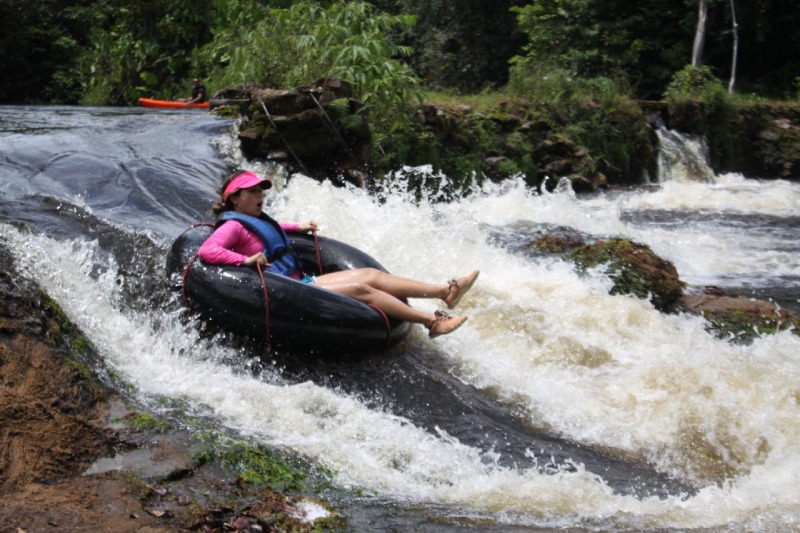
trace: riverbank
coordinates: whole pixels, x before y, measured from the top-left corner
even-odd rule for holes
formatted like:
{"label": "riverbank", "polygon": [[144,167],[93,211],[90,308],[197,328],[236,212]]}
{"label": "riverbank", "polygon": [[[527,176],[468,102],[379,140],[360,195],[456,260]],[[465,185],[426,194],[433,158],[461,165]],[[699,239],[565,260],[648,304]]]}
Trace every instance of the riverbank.
{"label": "riverbank", "polygon": [[800,180],[800,104],[784,104],[736,102],[728,98],[710,104],[700,99],[637,101],[622,96],[604,99],[588,96],[549,102],[537,102],[505,96],[436,99],[433,94],[422,104],[409,107],[404,127],[387,134],[375,128],[365,107],[353,98],[351,85],[333,78],[325,78],[287,91],[250,87],[220,91],[216,96],[236,100],[237,105],[217,108],[217,112],[242,118],[238,131],[243,154],[249,159],[278,162],[291,173],[300,172],[316,178],[351,183],[361,188],[402,168],[408,189],[438,193],[441,177],[407,172],[408,167],[429,167],[449,177],[449,191],[468,190],[475,182],[494,181],[523,176],[529,188],[553,190],[561,179],[568,179],[577,193],[608,187],[628,187],[659,181],[658,131],[661,127],[706,140],[708,163],[715,173],[737,173],[756,178]]}
{"label": "riverbank", "polygon": [[[165,532],[180,531],[302,531],[336,529],[344,520],[303,490],[306,474],[283,459],[253,446],[220,438],[213,427],[205,427],[200,439],[197,432],[138,405],[100,364],[91,346],[49,297],[16,270],[11,253],[0,245],[0,406],[0,530],[31,533],[43,531]],[[225,466],[229,454],[238,454],[238,472]],[[269,487],[284,486],[286,490],[274,490]]]}

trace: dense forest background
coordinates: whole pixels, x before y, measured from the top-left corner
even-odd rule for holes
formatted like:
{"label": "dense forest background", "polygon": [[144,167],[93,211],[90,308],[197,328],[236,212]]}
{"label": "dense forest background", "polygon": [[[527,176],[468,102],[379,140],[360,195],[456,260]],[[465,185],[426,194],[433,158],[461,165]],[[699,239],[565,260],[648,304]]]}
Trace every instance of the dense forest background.
{"label": "dense forest background", "polygon": [[[339,77],[350,75],[359,89],[373,96],[378,85],[368,77],[389,78],[394,85],[465,94],[511,88],[523,93],[542,79],[612,78],[617,88],[641,99],[660,99],[675,73],[691,62],[701,0],[644,0],[637,2],[613,0],[376,0],[371,3],[239,0],[0,0],[0,103],[133,105],[139,96],[172,97],[187,96],[194,76],[202,78],[211,93],[236,82],[287,87],[338,70]],[[736,93],[778,99],[797,99],[800,73],[800,5],[794,0],[708,0],[701,62],[726,84],[736,64]],[[738,55],[733,62],[734,39]]]}
{"label": "dense forest background", "polygon": [[[0,0],[0,104],[136,105],[139,96],[172,99],[190,96],[192,78],[201,78],[210,97],[221,91],[240,95],[252,87],[294,89],[328,76],[347,81],[360,104],[357,117],[347,115],[347,105],[326,111],[341,118],[342,135],[369,139],[365,173],[378,179],[406,165],[428,165],[452,179],[453,188],[468,192],[472,183],[522,175],[531,187],[553,186],[549,176],[570,177],[576,190],[645,182],[657,171],[651,116],[669,116],[670,126],[708,139],[714,169],[761,176],[796,177],[800,172],[800,126],[765,134],[778,118],[792,125],[786,104],[796,110],[800,94],[800,4],[795,0],[421,0],[328,1],[275,0]],[[408,178],[410,188],[437,190],[439,178]],[[271,128],[250,109],[253,130],[269,136]]]}

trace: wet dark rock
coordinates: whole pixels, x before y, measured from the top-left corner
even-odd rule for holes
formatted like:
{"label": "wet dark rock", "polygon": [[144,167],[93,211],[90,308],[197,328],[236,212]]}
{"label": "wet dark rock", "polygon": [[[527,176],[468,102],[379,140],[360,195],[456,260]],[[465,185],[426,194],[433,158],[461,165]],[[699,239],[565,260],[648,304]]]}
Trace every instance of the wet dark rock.
{"label": "wet dark rock", "polygon": [[794,121],[788,118],[781,117],[773,120],[769,123],[768,128],[758,132],[754,144],[755,152],[769,175],[774,175],[781,178],[790,179],[800,179],[800,121]]}
{"label": "wet dark rock", "polygon": [[584,246],[586,243],[584,236],[568,231],[563,231],[559,232],[547,233],[541,235],[528,244],[527,247],[542,253],[564,253],[575,249]]}
{"label": "wet dark rock", "polygon": [[333,78],[322,78],[311,85],[289,90],[279,90],[250,87],[227,91],[228,96],[234,95],[247,101],[238,135],[243,153],[247,158],[274,161],[284,166],[290,172],[300,171],[312,177],[350,183],[364,187],[364,176],[368,175],[372,135],[363,105],[352,98],[352,88],[349,83]]}
{"label": "wet dark rock", "polygon": [[580,270],[584,270],[605,265],[610,278],[615,281],[610,294],[625,294],[643,298],[649,298],[656,308],[663,311],[671,311],[682,295],[685,284],[680,280],[676,269],[672,263],[656,255],[648,246],[625,239],[616,239],[596,240],[587,244],[587,236],[562,228],[542,234],[528,244],[528,249],[543,253],[557,253],[574,262]]}
{"label": "wet dark rock", "polygon": [[614,282],[611,294],[627,294],[649,299],[657,309],[664,311],[671,310],[682,295],[685,284],[679,279],[677,271],[673,264],[657,255],[646,245],[637,243],[624,239],[610,239],[595,242],[573,250],[567,255],[578,264],[581,269],[593,268],[599,265],[606,265],[609,275]]}

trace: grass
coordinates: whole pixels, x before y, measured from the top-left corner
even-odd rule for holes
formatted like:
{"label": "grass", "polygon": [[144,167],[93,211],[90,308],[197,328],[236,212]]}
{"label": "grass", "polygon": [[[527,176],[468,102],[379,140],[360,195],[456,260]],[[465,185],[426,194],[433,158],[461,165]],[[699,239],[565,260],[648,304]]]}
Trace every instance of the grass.
{"label": "grass", "polygon": [[433,103],[447,107],[458,108],[456,107],[468,106],[478,113],[491,113],[505,106],[514,99],[508,95],[501,91],[484,91],[478,94],[464,95],[448,91],[428,91],[423,94],[423,100],[428,103]]}

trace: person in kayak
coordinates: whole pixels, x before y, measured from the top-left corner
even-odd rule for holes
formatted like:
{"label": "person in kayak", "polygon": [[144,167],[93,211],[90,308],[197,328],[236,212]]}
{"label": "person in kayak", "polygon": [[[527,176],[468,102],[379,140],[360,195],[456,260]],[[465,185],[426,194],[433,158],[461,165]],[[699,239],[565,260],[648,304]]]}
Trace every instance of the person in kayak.
{"label": "person in kayak", "polygon": [[180,101],[186,104],[203,103],[206,99],[206,90],[198,78],[193,78],[193,87],[191,95],[189,98],[180,99]]}
{"label": "person in kayak", "polygon": [[441,284],[432,284],[390,274],[374,268],[362,268],[324,274],[317,276],[305,276],[299,269],[299,262],[293,254],[286,233],[305,233],[317,230],[317,223],[312,220],[297,224],[278,223],[263,213],[264,191],[272,187],[272,182],[252,172],[238,171],[227,177],[222,186],[219,200],[211,209],[220,218],[215,230],[198,250],[198,256],[208,264],[247,266],[262,265],[268,269],[310,284],[346,295],[379,308],[390,317],[425,325],[431,338],[453,332],[466,322],[467,316],[451,315],[442,311],[430,312],[416,309],[405,303],[401,298],[431,298],[440,299],[452,310],[475,282],[479,274],[478,269],[460,278]]}

